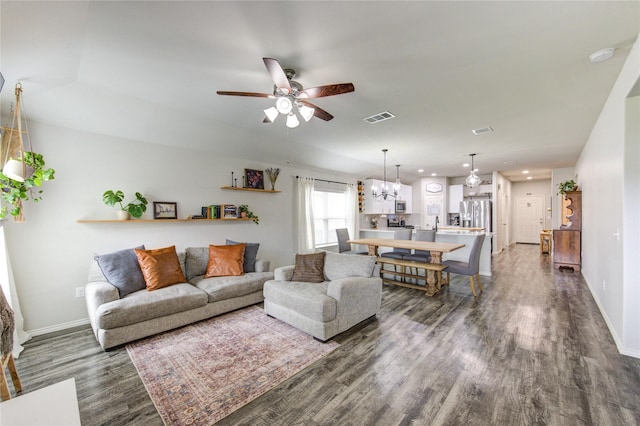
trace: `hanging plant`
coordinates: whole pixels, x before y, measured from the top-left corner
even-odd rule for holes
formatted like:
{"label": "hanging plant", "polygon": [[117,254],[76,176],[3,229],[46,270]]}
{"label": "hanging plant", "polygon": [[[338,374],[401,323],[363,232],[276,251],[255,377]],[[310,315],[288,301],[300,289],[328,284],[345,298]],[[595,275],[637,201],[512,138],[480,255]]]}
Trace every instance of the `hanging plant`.
{"label": "hanging plant", "polygon": [[42,154],[26,151],[23,156],[19,161],[24,161],[24,165],[33,169],[33,172],[23,181],[7,177],[4,173],[0,172],[0,189],[2,204],[0,211],[0,219],[4,219],[9,214],[14,217],[14,221],[23,221],[22,210],[22,202],[30,200],[37,202],[42,200],[42,190],[37,190],[45,181],[54,180],[55,170],[51,168],[47,168]]}

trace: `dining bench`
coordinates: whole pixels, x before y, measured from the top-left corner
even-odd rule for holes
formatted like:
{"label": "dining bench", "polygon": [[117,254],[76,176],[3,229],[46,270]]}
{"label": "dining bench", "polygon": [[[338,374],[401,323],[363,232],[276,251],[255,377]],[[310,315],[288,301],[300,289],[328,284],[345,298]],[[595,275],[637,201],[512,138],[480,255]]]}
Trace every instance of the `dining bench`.
{"label": "dining bench", "polygon": [[[441,286],[447,284],[443,279],[442,271],[448,268],[446,264],[422,262],[418,261],[413,261],[383,257],[377,257],[377,262],[380,266],[380,276],[384,283],[425,291],[428,296],[432,296],[437,293]],[[426,282],[427,278],[427,270],[434,271],[437,277],[436,291],[434,292],[429,286],[417,284],[421,280]],[[413,279],[416,280],[416,284],[411,283],[394,279],[390,279],[383,277],[386,275],[392,275],[397,277]],[[391,270],[384,269],[384,265],[393,265],[395,269]],[[402,271],[396,271],[396,266],[400,266]],[[425,270],[424,275],[420,275],[419,270]],[[415,268],[416,274],[412,273]]]}

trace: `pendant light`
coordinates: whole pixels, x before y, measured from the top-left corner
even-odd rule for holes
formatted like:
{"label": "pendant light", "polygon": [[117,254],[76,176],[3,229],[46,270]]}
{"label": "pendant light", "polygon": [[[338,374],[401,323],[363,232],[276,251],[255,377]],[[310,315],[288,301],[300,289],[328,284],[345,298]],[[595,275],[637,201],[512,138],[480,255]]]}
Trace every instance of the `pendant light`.
{"label": "pendant light", "polygon": [[[383,165],[383,180],[382,187],[379,194],[377,188],[374,184],[372,187],[372,196],[375,198],[381,198],[386,201],[388,197],[397,197],[397,191],[394,184],[394,190],[393,195],[387,192],[388,189],[386,181],[386,156],[388,149],[383,149],[382,151],[384,156]],[[399,164],[398,167],[398,176],[397,183],[399,180]]]}
{"label": "pendant light", "polygon": [[397,196],[401,188],[401,184],[399,176],[399,169],[400,165],[396,165],[397,172],[396,175],[396,181],[394,185],[394,196],[398,197]]}
{"label": "pendant light", "polygon": [[481,184],[481,179],[475,174],[474,161],[474,156],[477,154],[473,153],[475,154],[470,154],[472,161],[471,166],[471,170],[470,174],[466,179],[466,184],[469,188],[473,188]]}

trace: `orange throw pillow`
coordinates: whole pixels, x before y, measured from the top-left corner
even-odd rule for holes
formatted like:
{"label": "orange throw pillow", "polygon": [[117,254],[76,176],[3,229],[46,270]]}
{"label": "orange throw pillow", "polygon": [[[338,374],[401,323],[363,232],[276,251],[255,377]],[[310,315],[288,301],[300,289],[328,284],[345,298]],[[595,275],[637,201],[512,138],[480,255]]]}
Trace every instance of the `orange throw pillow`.
{"label": "orange throw pillow", "polygon": [[209,245],[209,256],[207,270],[204,278],[222,276],[238,276],[243,275],[244,251],[245,253],[246,244],[241,244],[216,246],[214,245]]}
{"label": "orange throw pillow", "polygon": [[153,290],[179,283],[185,283],[186,279],[182,271],[176,251],[175,246],[150,250],[134,249],[145,280],[147,290]]}

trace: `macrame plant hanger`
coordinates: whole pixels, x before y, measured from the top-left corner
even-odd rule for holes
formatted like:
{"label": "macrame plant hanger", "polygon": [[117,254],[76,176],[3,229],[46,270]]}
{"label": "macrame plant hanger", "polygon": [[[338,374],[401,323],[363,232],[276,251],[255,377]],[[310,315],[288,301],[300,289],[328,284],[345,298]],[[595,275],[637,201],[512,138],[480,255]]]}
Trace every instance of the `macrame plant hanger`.
{"label": "macrame plant hanger", "polygon": [[[22,114],[23,105],[21,96],[22,92],[22,88],[21,83],[17,83],[15,89],[16,101],[13,113],[11,127],[3,127],[3,132],[1,144],[1,156],[3,168],[2,173],[9,178],[19,182],[23,182],[33,173],[33,168],[26,164],[25,148],[23,134],[26,135],[29,148],[29,152],[33,152],[26,117],[26,112]],[[22,208],[19,216],[15,217],[15,221],[23,221]],[[23,114],[24,116],[24,131],[23,128]]]}

